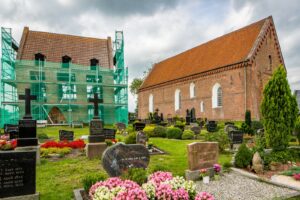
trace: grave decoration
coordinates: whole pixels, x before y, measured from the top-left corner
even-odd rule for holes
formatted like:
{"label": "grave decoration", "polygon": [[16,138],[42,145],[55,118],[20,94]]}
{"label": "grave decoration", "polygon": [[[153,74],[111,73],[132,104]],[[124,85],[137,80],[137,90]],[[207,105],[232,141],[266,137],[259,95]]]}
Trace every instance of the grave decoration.
{"label": "grave decoration", "polygon": [[208,133],[209,132],[213,132],[217,131],[217,125],[216,121],[208,121],[206,125]]}
{"label": "grave decoration", "polygon": [[188,108],[186,111],[186,125],[190,125],[191,119],[191,114]]}
{"label": "grave decoration", "polygon": [[90,123],[88,141],[89,142],[86,146],[86,154],[89,159],[99,158],[107,147],[107,144],[105,143],[105,139],[115,139],[115,135],[116,131],[115,129],[111,129],[103,128],[103,122],[99,117],[98,105],[99,103],[103,103],[103,100],[98,98],[98,94],[96,92],[93,99],[89,99],[89,102],[92,102],[94,105],[94,116]]}
{"label": "grave decoration", "polygon": [[145,128],[146,124],[147,123],[141,122],[135,122],[133,125],[134,132],[135,131],[143,130]]}
{"label": "grave decoration", "polygon": [[74,132],[72,131],[63,130],[59,130],[59,140],[62,141],[66,141],[64,140],[69,141],[73,141],[74,139]]}
{"label": "grave decoration", "polygon": [[185,171],[187,181],[188,180],[197,180],[199,177],[199,171],[202,169],[207,169],[208,173],[210,177],[214,176],[214,170],[213,166],[217,163],[218,159],[219,151],[218,143],[216,142],[195,142],[193,143],[192,143],[187,146],[188,158],[188,164],[189,168]]}
{"label": "grave decoration", "polygon": [[103,167],[106,171],[111,177],[120,176],[130,168],[147,168],[148,165],[150,160],[150,156],[147,148],[143,145],[137,144],[133,144],[127,145],[123,143],[118,143],[110,147],[105,150],[102,156],[102,162]]}

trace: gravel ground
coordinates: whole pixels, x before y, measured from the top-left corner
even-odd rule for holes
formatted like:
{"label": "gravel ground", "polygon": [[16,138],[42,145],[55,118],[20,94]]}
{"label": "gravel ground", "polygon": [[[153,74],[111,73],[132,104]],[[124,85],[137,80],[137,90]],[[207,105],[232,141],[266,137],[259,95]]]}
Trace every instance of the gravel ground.
{"label": "gravel ground", "polygon": [[297,191],[273,185],[263,182],[257,181],[241,175],[235,172],[231,172],[228,174],[224,174],[219,181],[212,181],[208,184],[203,184],[202,180],[197,182],[197,191],[205,191],[210,193],[214,195],[217,200],[265,200],[283,196],[290,195],[297,192]]}

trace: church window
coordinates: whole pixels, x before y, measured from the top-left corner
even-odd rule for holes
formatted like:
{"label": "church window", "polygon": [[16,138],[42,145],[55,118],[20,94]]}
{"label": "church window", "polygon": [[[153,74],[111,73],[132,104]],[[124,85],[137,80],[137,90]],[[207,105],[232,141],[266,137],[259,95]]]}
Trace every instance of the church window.
{"label": "church window", "polygon": [[46,56],[40,53],[36,53],[38,54],[35,54],[35,65],[38,66],[44,66],[45,57]]}
{"label": "church window", "polygon": [[62,67],[65,68],[69,68],[71,60],[71,57],[70,57],[66,55],[62,57]]}
{"label": "church window", "polygon": [[175,94],[175,111],[179,110],[181,107],[181,91],[178,89],[176,89]]}
{"label": "church window", "polygon": [[96,66],[100,65],[99,64],[99,60],[94,58],[90,60],[90,64],[91,70],[96,70]]}
{"label": "church window", "polygon": [[218,83],[217,83],[213,86],[212,93],[212,106],[213,108],[222,107],[223,105],[222,103],[223,99],[223,95],[221,85]]}
{"label": "church window", "polygon": [[154,109],[154,103],[153,99],[154,101],[153,94],[150,94],[149,97],[149,112],[153,113],[154,111],[153,107]]}
{"label": "church window", "polygon": [[200,103],[200,112],[204,112],[204,102],[202,100]]}
{"label": "church window", "polygon": [[194,98],[195,96],[195,83],[191,83],[190,86],[190,98]]}

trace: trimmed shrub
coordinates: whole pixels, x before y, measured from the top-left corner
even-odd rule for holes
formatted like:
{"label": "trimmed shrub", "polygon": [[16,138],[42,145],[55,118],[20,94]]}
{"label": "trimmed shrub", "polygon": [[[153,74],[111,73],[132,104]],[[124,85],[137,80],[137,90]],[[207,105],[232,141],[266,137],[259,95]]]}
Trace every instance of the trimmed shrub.
{"label": "trimmed shrub", "polygon": [[252,153],[248,147],[243,143],[239,148],[237,154],[236,152],[235,161],[235,166],[240,168],[244,168],[250,165],[252,161],[252,157],[253,157]]}
{"label": "trimmed shrub", "polygon": [[125,144],[136,144],[136,134],[137,133],[133,132],[129,134],[125,137],[124,143],[125,141]]}
{"label": "trimmed shrub", "polygon": [[38,133],[37,135],[38,139],[49,139],[48,135],[45,133]]}
{"label": "trimmed shrub", "polygon": [[147,181],[147,173],[145,169],[141,168],[129,168],[127,172],[123,174],[122,173],[121,179],[126,180],[131,180],[139,184],[140,185],[141,185]]}
{"label": "trimmed shrub", "polygon": [[270,146],[273,150],[278,151],[284,150],[288,147],[289,139],[289,135],[291,135],[294,129],[297,116],[299,111],[297,103],[296,98],[292,93],[288,82],[286,73],[286,69],[281,65],[276,69],[271,78],[264,88],[263,95],[263,99],[261,105],[261,110],[266,137],[267,146]]}
{"label": "trimmed shrub", "polygon": [[289,161],[294,161],[296,158],[293,157],[293,155],[289,149],[285,149],[287,150],[279,151],[273,151],[269,154],[266,154],[264,158],[265,163],[268,164],[272,162],[281,163],[285,164],[286,163]]}
{"label": "trimmed shrub", "polygon": [[162,126],[156,126],[153,131],[153,137],[160,137],[165,138],[167,134],[167,128]]}
{"label": "trimmed shrub", "polygon": [[245,115],[245,124],[250,127],[251,127],[251,122],[252,124],[251,117],[251,111],[250,110],[246,110]]}
{"label": "trimmed shrub", "polygon": [[143,130],[144,133],[149,137],[154,137],[154,130],[155,126],[151,126],[147,125]]}
{"label": "trimmed shrub", "polygon": [[81,182],[83,186],[84,190],[88,192],[92,185],[99,181],[103,181],[107,179],[109,177],[105,174],[94,174],[92,175],[88,175],[81,180]]}
{"label": "trimmed shrub", "polygon": [[167,138],[174,139],[181,139],[182,134],[182,130],[180,128],[174,127],[170,127],[168,128],[167,129]]}
{"label": "trimmed shrub", "polygon": [[195,134],[194,133],[193,131],[189,130],[185,130],[182,135],[182,139],[185,140],[194,139]]}
{"label": "trimmed shrub", "polygon": [[218,143],[219,147],[219,151],[221,152],[224,152],[226,147],[228,147],[230,143],[229,138],[227,133],[225,133],[223,129],[221,129],[217,132],[213,132],[211,133],[209,132],[205,134],[205,141],[219,142]]}
{"label": "trimmed shrub", "polygon": [[254,133],[258,133],[256,132],[260,129],[263,129],[264,128],[262,123],[259,121],[253,121],[251,122],[251,126],[252,128]]}
{"label": "trimmed shrub", "polygon": [[68,147],[60,148],[54,147],[50,147],[52,148],[41,148],[41,153],[40,151],[41,157],[45,158],[49,157],[49,154],[59,154],[60,157],[62,157],[67,154],[71,153],[72,149],[73,148]]}
{"label": "trimmed shrub", "polygon": [[180,128],[183,132],[185,125],[185,123],[181,121],[178,120],[177,122],[176,120],[175,127]]}

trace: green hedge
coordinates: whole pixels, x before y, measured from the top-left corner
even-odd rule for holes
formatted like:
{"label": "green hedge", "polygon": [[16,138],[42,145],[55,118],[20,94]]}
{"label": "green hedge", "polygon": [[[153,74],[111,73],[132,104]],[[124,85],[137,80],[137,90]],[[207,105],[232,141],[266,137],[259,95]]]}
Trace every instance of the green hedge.
{"label": "green hedge", "polygon": [[182,134],[182,130],[180,128],[174,127],[170,127],[168,128],[167,129],[167,138],[172,139],[181,139]]}

